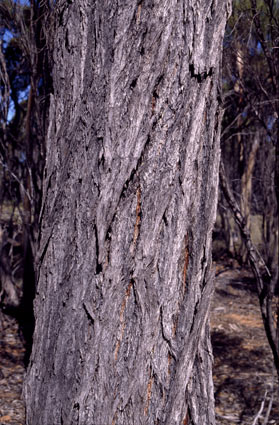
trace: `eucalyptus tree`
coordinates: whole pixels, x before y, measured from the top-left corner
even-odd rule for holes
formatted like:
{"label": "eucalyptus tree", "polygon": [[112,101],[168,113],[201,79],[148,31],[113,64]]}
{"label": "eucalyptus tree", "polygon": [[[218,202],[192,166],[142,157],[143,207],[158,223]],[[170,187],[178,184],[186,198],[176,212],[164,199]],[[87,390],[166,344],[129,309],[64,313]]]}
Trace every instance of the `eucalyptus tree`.
{"label": "eucalyptus tree", "polygon": [[88,424],[189,424],[215,424],[213,386],[211,373],[212,363],[208,317],[214,274],[211,263],[211,234],[215,219],[218,185],[220,120],[220,67],[223,37],[230,1],[156,0],[115,2],[82,0],[70,1],[58,0],[53,10],[52,47],[52,86],[46,142],[46,161],[36,263],[37,282],[35,306],[36,323],[32,353],[25,386],[28,425]]}

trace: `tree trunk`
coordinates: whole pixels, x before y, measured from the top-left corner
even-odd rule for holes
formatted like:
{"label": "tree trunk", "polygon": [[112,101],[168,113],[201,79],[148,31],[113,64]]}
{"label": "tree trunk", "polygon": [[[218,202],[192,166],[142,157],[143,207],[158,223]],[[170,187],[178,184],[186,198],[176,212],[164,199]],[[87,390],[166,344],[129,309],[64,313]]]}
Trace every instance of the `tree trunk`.
{"label": "tree trunk", "polygon": [[[251,234],[251,220],[252,198],[252,181],[256,159],[257,152],[260,144],[259,133],[255,133],[250,150],[247,152],[246,156],[245,165],[243,166],[243,170],[241,178],[240,208],[243,216],[245,220],[247,229]],[[241,242],[240,253],[243,263],[247,263],[247,252],[245,244],[242,240]],[[241,160],[244,162],[244,159]]]}
{"label": "tree trunk", "polygon": [[57,3],[53,77],[54,93],[50,105],[43,203],[37,265],[38,284],[35,305],[36,324],[33,349],[25,386],[28,425],[86,425],[177,424],[200,425],[215,423],[208,316],[210,298],[213,290],[213,273],[211,269],[211,234],[215,219],[218,185],[220,115],[217,98],[222,41],[230,1],[218,0],[211,3],[185,0],[122,2],[77,0]]}

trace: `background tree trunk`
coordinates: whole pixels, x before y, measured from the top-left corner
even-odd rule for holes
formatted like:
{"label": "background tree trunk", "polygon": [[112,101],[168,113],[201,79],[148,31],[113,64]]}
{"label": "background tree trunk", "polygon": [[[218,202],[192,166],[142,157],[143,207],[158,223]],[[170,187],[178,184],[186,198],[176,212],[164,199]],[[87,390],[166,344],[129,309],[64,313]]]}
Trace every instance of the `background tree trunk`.
{"label": "background tree trunk", "polygon": [[213,288],[213,275],[211,269],[211,232],[215,220],[218,184],[220,118],[217,97],[222,42],[229,1],[200,2],[183,0],[123,2],[77,0],[73,2],[57,2],[53,78],[54,92],[50,105],[44,192],[37,264],[38,285],[35,306],[36,325],[32,355],[25,387],[28,425],[179,424],[215,424],[208,317],[209,303]]}

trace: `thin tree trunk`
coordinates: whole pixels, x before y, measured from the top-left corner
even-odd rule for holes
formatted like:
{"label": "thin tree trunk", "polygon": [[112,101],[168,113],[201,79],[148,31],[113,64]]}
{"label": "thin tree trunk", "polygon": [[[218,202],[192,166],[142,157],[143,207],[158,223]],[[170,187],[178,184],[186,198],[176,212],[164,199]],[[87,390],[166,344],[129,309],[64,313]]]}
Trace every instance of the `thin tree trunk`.
{"label": "thin tree trunk", "polygon": [[[251,214],[252,192],[252,181],[257,152],[259,148],[259,135],[260,134],[256,133],[253,140],[252,145],[246,159],[245,164],[243,168],[243,173],[241,177],[241,190],[240,205],[242,214],[245,220],[248,231],[251,232]],[[244,263],[248,262],[247,261],[247,251],[244,243],[241,244],[240,254]],[[241,160],[244,162],[244,159]]]}
{"label": "thin tree trunk", "polygon": [[274,362],[279,380],[279,356],[278,333],[278,323],[275,324],[273,313],[273,300],[275,288],[274,276],[272,276],[259,252],[253,244],[249,230],[246,225],[246,221],[241,212],[240,208],[235,199],[232,193],[225,174],[223,162],[220,163],[220,185],[225,197],[232,212],[235,220],[239,227],[242,239],[246,247],[249,261],[255,277],[257,290],[261,312],[263,322],[268,342],[272,351]]}
{"label": "thin tree trunk", "polygon": [[216,213],[218,183],[220,118],[217,97],[222,42],[229,1],[219,0],[210,3],[183,0],[126,2],[119,6],[117,2],[77,0],[73,2],[59,2],[57,6],[53,73],[54,93],[50,107],[45,180],[37,268],[38,284],[35,305],[36,325],[33,350],[25,387],[28,425],[79,425],[183,424],[194,425],[215,424],[211,366],[212,360],[208,326],[209,303],[213,289],[213,276],[211,268],[211,235]]}

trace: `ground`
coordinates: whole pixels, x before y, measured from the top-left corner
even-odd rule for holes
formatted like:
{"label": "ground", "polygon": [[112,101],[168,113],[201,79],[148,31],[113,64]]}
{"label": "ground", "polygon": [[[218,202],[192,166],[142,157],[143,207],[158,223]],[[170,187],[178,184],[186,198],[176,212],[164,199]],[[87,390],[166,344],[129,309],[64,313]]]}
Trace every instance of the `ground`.
{"label": "ground", "polygon": [[[248,425],[279,424],[278,380],[273,367],[272,353],[267,342],[261,318],[258,300],[255,290],[255,282],[253,276],[249,270],[237,268],[233,269],[227,269],[219,265],[216,274],[216,290],[212,305],[211,322],[213,351],[214,355],[214,376],[217,425],[232,425],[237,424]],[[266,412],[273,396],[273,401],[269,419],[265,422]],[[263,411],[258,421],[254,420],[264,401]]]}
{"label": "ground", "polygon": [[18,323],[15,319],[0,312],[0,425],[24,425],[25,421],[24,406],[21,397],[23,379],[25,374],[24,361],[24,357],[25,351],[23,341],[20,336]]}
{"label": "ground", "polygon": [[[273,370],[272,354],[267,343],[260,315],[253,276],[249,270],[225,266],[219,264],[216,268],[216,290],[212,305],[211,322],[214,357],[214,376],[216,407],[216,417],[217,425],[279,425],[279,407],[277,378]],[[24,345],[15,319],[2,314],[0,326],[1,335],[0,346],[0,425],[25,425],[24,408],[21,398],[22,384],[25,371],[24,366]],[[269,419],[265,422],[266,413],[272,396],[273,401]],[[264,401],[264,407],[262,413],[256,422],[256,417]]]}

